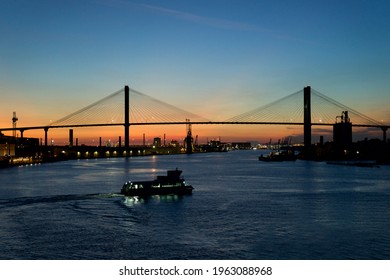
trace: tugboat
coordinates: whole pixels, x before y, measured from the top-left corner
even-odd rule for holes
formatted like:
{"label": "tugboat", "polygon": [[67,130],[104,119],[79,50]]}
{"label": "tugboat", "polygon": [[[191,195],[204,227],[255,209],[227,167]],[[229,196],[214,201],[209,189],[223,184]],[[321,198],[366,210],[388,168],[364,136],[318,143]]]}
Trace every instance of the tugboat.
{"label": "tugboat", "polygon": [[157,176],[156,180],[150,181],[129,181],[125,182],[121,190],[121,194],[128,196],[139,196],[162,195],[170,195],[168,194],[182,195],[191,194],[193,189],[192,185],[187,185],[184,179],[180,177],[182,170],[178,170],[176,167],[176,170],[168,170],[166,176]]}

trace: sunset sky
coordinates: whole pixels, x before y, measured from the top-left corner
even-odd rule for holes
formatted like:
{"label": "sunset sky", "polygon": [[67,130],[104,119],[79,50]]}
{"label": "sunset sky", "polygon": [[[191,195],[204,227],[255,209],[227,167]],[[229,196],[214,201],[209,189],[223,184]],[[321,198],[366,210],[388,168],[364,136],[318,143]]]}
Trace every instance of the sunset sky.
{"label": "sunset sky", "polygon": [[[75,0],[66,1],[46,0],[0,0],[0,7],[0,127],[11,127],[12,112],[16,111],[19,120],[17,126],[46,125],[96,101],[128,85],[138,91],[211,120],[220,121],[274,101],[310,85],[320,92],[379,121],[390,124],[390,2],[386,0],[366,1],[360,0],[298,1],[226,0],[189,1]],[[194,134],[199,134],[200,139],[209,139],[220,136],[226,140],[236,139],[267,139],[300,134],[295,128],[266,126],[250,127],[193,126]],[[142,138],[142,133],[146,133],[148,137],[185,135],[185,127],[171,127],[135,128],[130,131],[131,138]],[[100,134],[111,138],[123,133],[121,127],[118,131],[88,131],[76,130],[76,134],[96,136]],[[43,132],[28,131],[25,136],[43,137]],[[53,132],[50,137],[67,136],[67,131]]]}

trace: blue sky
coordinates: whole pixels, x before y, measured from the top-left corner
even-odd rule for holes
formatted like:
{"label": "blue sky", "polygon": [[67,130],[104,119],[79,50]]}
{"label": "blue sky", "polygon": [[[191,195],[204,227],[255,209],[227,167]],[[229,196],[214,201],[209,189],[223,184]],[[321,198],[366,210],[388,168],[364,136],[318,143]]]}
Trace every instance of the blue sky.
{"label": "blue sky", "polygon": [[0,75],[2,107],[0,114],[0,127],[9,126],[13,111],[17,111],[20,125],[42,125],[66,115],[114,92],[127,84],[137,90],[213,120],[223,120],[266,104],[310,85],[317,90],[343,103],[376,119],[390,123],[389,95],[390,91],[390,3],[386,1],[310,1],[306,0],[290,1],[163,1],[101,0],[55,1],[0,0]]}

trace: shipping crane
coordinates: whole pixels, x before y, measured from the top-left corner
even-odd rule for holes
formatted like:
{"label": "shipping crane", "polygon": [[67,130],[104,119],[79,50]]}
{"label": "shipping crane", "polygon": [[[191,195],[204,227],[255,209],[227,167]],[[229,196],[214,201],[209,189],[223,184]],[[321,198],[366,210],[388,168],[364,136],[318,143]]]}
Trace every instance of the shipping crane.
{"label": "shipping crane", "polygon": [[16,116],[16,112],[13,112],[13,116],[12,120],[13,126],[13,137],[16,137],[16,130],[18,118]]}
{"label": "shipping crane", "polygon": [[191,154],[193,151],[193,145],[192,128],[192,124],[191,124],[189,119],[186,119],[186,125],[187,135],[184,142],[187,154]]}

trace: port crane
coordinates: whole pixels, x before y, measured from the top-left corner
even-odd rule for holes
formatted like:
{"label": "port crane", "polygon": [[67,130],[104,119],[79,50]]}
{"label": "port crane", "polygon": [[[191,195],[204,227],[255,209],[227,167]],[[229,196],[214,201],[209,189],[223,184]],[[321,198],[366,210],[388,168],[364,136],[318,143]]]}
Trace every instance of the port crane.
{"label": "port crane", "polygon": [[12,125],[13,123],[13,137],[16,137],[16,130],[18,118],[16,116],[16,112],[13,112]]}
{"label": "port crane", "polygon": [[184,142],[185,142],[186,152],[187,154],[191,154],[193,151],[193,144],[192,129],[192,125],[189,119],[186,119],[186,125],[187,135]]}

